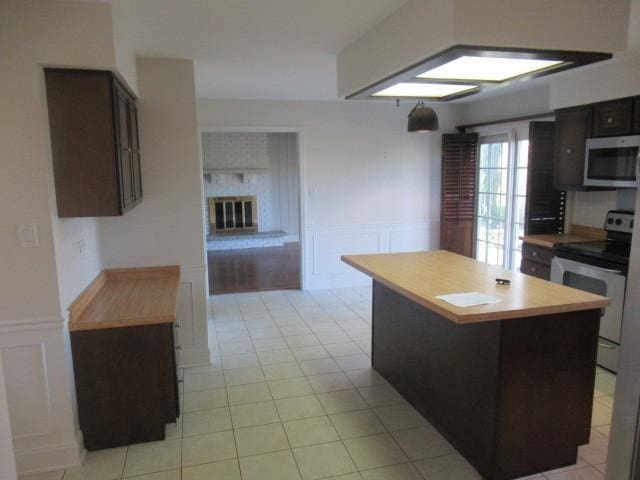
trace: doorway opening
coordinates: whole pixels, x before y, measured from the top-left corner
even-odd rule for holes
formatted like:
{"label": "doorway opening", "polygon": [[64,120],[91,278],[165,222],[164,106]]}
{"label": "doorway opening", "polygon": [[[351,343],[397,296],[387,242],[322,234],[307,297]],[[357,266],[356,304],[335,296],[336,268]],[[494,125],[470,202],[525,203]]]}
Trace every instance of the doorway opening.
{"label": "doorway opening", "polygon": [[204,220],[206,234],[209,295],[301,288],[301,233],[299,136],[297,132],[215,131],[201,131],[201,144],[203,168]]}

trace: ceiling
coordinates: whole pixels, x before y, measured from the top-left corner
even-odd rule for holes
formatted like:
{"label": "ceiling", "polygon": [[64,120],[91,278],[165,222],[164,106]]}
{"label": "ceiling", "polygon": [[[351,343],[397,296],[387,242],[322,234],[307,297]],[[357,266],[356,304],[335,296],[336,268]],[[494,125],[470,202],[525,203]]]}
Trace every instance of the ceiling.
{"label": "ceiling", "polygon": [[140,55],[191,58],[196,61],[196,90],[199,98],[327,100],[337,99],[336,74],[336,55],[344,47],[358,38],[402,5],[406,0],[138,0],[111,0],[111,3],[126,2],[128,32],[133,49]]}

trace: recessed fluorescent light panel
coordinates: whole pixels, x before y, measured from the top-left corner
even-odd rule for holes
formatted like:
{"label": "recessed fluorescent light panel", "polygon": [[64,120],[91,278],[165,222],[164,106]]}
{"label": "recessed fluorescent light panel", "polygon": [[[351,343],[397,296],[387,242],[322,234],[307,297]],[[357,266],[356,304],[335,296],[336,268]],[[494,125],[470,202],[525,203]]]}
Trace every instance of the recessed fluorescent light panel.
{"label": "recessed fluorescent light panel", "polygon": [[432,101],[450,101],[479,93],[501,88],[513,82],[527,81],[530,79],[559,72],[610,59],[611,53],[529,49],[502,47],[455,45],[351,94],[346,99],[367,99],[380,100],[384,98],[391,99],[414,98]]}
{"label": "recessed fluorescent light panel", "polygon": [[499,82],[561,65],[566,62],[559,60],[552,60],[517,58],[488,57],[484,56],[461,56],[449,62],[418,75],[417,78],[432,79],[469,80]]}
{"label": "recessed fluorescent light panel", "polygon": [[381,97],[391,97],[395,98],[404,97],[429,98],[442,98],[458,94],[478,88],[476,85],[449,84],[439,83],[419,83],[401,82],[373,94],[372,96]]}

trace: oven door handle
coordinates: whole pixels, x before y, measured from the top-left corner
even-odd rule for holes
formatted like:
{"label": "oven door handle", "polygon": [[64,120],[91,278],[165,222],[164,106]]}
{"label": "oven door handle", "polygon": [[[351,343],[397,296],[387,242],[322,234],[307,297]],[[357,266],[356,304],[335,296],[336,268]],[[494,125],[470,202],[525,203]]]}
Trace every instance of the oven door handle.
{"label": "oven door handle", "polygon": [[587,266],[591,269],[592,269],[608,273],[621,275],[622,273],[622,271],[617,269],[610,269],[596,266],[592,265]]}

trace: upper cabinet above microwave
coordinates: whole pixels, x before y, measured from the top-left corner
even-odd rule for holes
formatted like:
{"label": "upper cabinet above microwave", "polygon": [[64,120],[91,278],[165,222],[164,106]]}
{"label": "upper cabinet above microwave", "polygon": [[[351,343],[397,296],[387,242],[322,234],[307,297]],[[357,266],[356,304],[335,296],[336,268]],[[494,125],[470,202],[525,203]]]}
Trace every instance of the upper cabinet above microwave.
{"label": "upper cabinet above microwave", "polygon": [[138,133],[137,112],[135,98],[111,72],[101,71],[58,69],[45,69],[45,75],[57,208],[59,217],[89,217],[122,215],[142,201],[142,187]]}
{"label": "upper cabinet above microwave", "polygon": [[609,190],[613,187],[584,186],[586,147],[586,142],[588,138],[619,136],[640,134],[640,97],[636,97],[556,110],[556,145],[554,163],[554,184],[558,190]]}
{"label": "upper cabinet above microwave", "polygon": [[622,136],[631,134],[632,130],[632,121],[633,99],[629,98],[609,102],[599,103],[594,105],[593,126],[592,137]]}

